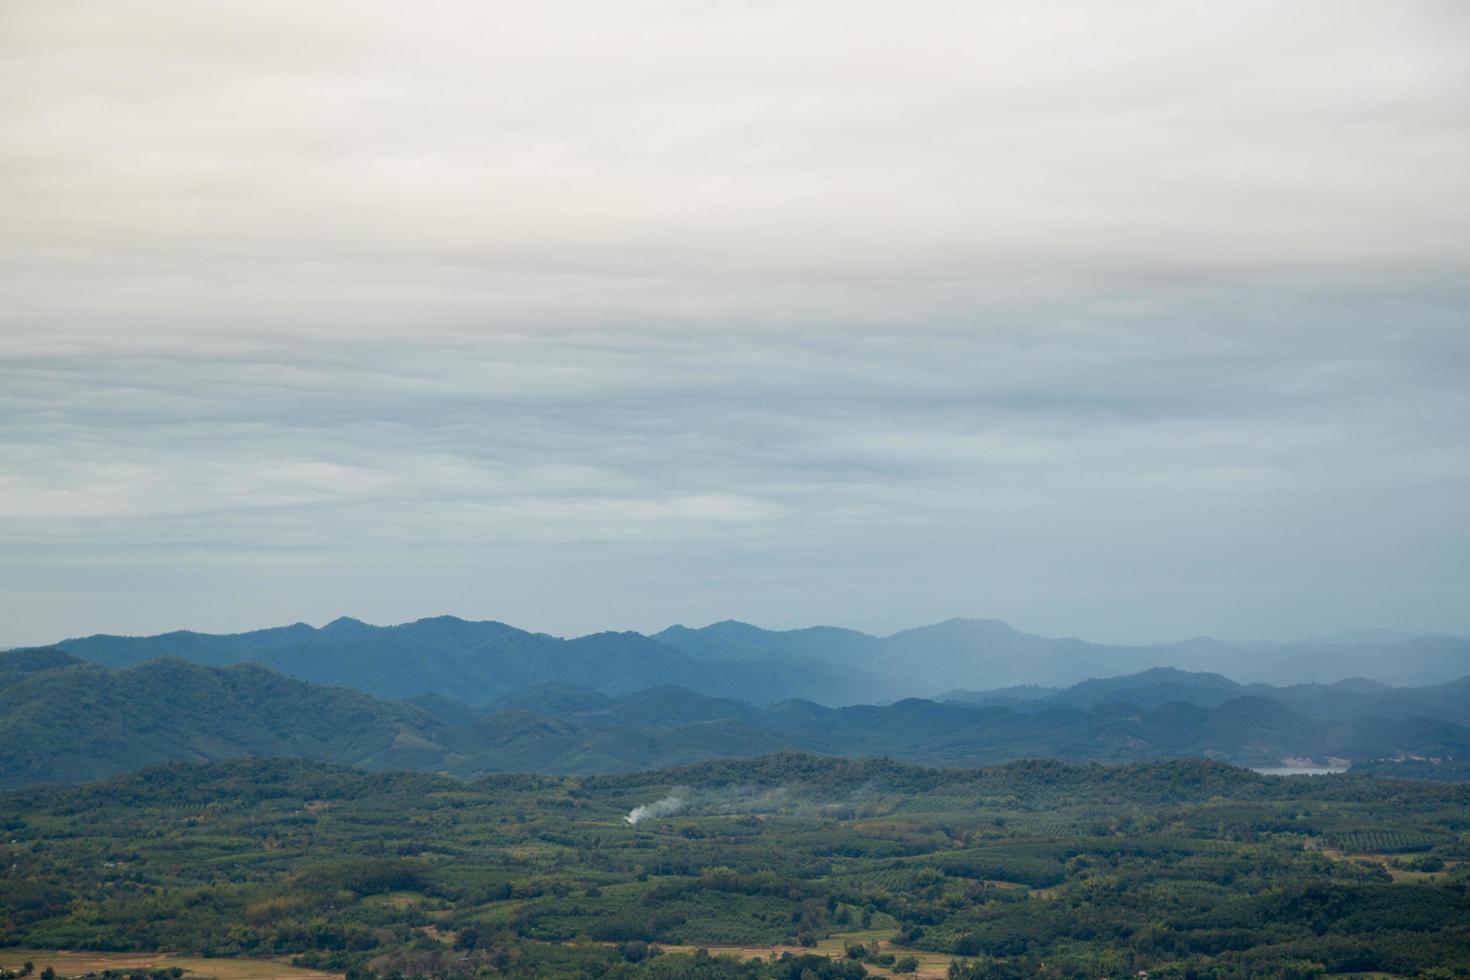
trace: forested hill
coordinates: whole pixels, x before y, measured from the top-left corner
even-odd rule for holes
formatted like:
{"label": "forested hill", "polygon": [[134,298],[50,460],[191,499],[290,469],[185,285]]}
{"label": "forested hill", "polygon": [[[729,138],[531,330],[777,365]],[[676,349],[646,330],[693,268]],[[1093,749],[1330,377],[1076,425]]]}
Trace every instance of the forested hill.
{"label": "forested hill", "polygon": [[872,678],[821,662],[792,662],[764,657],[759,650],[739,661],[709,662],[635,632],[602,632],[568,640],[522,630],[497,622],[471,622],[448,616],[381,628],[343,617],[317,630],[305,624],[227,635],[183,631],[147,637],[99,635],[63,641],[56,646],[82,659],[112,666],[127,666],[165,655],[213,666],[252,661],[314,683],[350,687],[385,698],[433,692],[479,705],[546,682],[570,681],[611,694],[623,694],[664,683],[761,702],[802,695],[841,704],[870,699],[878,693]]}
{"label": "forested hill", "polygon": [[176,659],[158,659],[124,670],[77,662],[60,651],[27,651],[0,655],[0,786],[87,780],[171,760],[202,760],[244,756],[284,756],[356,764],[416,768],[439,760],[421,749],[423,733],[441,726],[421,710],[405,704],[376,699],[357,691],[309,684],[254,664],[212,669]]}
{"label": "forested hill", "polygon": [[955,619],[882,637],[831,627],[776,631],[730,621],[699,628],[673,626],[651,636],[630,632],[604,632],[564,639],[491,621],[475,622],[444,616],[382,628],[344,617],[318,629],[304,624],[226,635],[182,631],[146,637],[99,635],[61,641],[56,646],[80,658],[112,666],[126,666],[167,655],[210,666],[253,661],[313,683],[346,686],[385,698],[434,693],[479,706],[540,684],[573,683],[615,696],[665,683],[762,705],[795,697],[833,706],[908,697],[935,697],[949,690],[988,690],[1017,685],[1056,687],[1164,667],[1227,674],[1239,683],[1332,683],[1355,677],[1398,686],[1422,686],[1470,675],[1470,639],[1379,632],[1290,644],[1235,644],[1206,639],[1146,646],[1122,646],[1029,634],[996,620]]}
{"label": "forested hill", "polygon": [[[31,650],[0,654],[0,787],[88,780],[171,760],[203,760],[247,756],[287,756],[383,769],[414,769],[471,777],[490,772],[609,773],[796,748],[830,755],[882,756],[935,765],[976,766],[1029,757],[1112,762],[1175,757],[1207,757],[1245,765],[1278,766],[1287,758],[1391,767],[1412,764],[1431,777],[1457,777],[1470,756],[1469,680],[1430,688],[1366,690],[1359,684],[1278,689],[1236,685],[1224,678],[1159,671],[1087,684],[1024,701],[941,702],[919,699],[832,709],[807,701],[789,700],[765,707],[667,685],[617,696],[564,684],[528,689],[481,709],[437,695],[392,702],[348,689],[305,683],[253,663],[210,667],[168,657],[121,669],[78,661],[61,650]],[[1170,699],[1194,693],[1200,703]]]}
{"label": "forested hill", "polygon": [[167,657],[126,668],[111,668],[76,661],[58,650],[0,653],[0,788],[90,780],[173,760],[199,761],[247,756],[281,756],[350,764],[371,769],[408,769],[474,775],[497,771],[615,771],[731,755],[752,755],[789,745],[778,736],[731,721],[701,718],[697,723],[636,725],[567,721],[514,708],[476,716],[466,724],[450,724],[411,704],[372,697],[357,691],[306,683],[253,663],[211,668]]}

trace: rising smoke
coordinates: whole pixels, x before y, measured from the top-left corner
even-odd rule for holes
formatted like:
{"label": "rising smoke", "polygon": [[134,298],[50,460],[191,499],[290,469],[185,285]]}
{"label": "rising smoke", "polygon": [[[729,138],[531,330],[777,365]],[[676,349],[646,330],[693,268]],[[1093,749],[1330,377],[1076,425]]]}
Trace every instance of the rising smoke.
{"label": "rising smoke", "polygon": [[681,811],[686,805],[686,801],[683,797],[676,795],[669,795],[655,802],[638,806],[629,812],[624,818],[625,822],[631,826],[635,826],[644,820],[669,816]]}
{"label": "rising smoke", "polygon": [[870,782],[859,787],[834,794],[830,792],[814,792],[798,785],[761,786],[757,785],[733,785],[716,788],[677,787],[657,801],[636,807],[622,818],[627,825],[636,826],[645,821],[681,813],[704,816],[729,816],[748,815],[788,821],[846,820],[888,813],[903,803],[904,795]]}

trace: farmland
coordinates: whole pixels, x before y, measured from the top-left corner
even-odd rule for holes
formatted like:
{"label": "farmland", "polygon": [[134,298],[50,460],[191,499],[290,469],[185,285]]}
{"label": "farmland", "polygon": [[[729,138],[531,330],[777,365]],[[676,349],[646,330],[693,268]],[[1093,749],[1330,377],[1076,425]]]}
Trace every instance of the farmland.
{"label": "farmland", "polygon": [[[0,892],[0,948],[88,950],[211,958],[183,967],[199,977],[264,966],[360,976],[855,976],[913,969],[921,976],[1075,976],[1134,974],[1219,978],[1470,970],[1470,787],[1345,775],[1281,779],[1203,761],[1111,766],[1024,762],[983,770],[936,770],[887,762],[784,754],[640,774],[594,777],[502,776],[466,783],[424,774],[370,773],[302,761],[268,760],[168,766],[75,788],[29,790],[0,796],[4,885]],[[633,826],[624,818],[641,806],[650,816]]]}
{"label": "farmland", "polygon": [[100,952],[83,952],[0,948],[0,970],[22,971],[26,963],[32,964],[34,974],[50,968],[63,977],[115,971],[130,975],[141,972],[181,970],[184,975],[196,977],[212,977],[216,980],[329,980],[338,975],[292,966],[277,960],[236,957],[223,959],[173,954]]}

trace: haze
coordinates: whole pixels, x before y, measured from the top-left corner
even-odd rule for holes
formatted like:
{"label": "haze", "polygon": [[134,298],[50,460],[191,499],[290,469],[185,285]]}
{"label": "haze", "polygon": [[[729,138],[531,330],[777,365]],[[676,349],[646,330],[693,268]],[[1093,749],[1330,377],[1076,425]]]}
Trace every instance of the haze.
{"label": "haze", "polygon": [[1470,302],[1470,7],[1455,2],[827,3],[89,3],[11,0],[0,22],[0,644],[39,643],[98,631],[231,630],[348,614],[384,624],[447,611],[561,634],[739,618],[778,628],[829,622],[883,633],[952,616],[996,616],[1038,633],[1131,643],[1201,634],[1288,638],[1374,627],[1470,633]]}

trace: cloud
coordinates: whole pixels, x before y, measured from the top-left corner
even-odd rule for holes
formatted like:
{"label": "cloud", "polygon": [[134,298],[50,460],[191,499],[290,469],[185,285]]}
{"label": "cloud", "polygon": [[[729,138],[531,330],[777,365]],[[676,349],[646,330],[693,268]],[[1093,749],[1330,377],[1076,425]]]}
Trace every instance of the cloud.
{"label": "cloud", "polygon": [[934,2],[898,11],[884,4],[541,4],[515,11],[454,2],[408,15],[394,4],[152,4],[127,9],[22,2],[9,8],[8,44],[18,80],[5,98],[7,270],[19,319],[116,336],[173,327],[190,335],[263,326],[330,333],[465,325],[471,331],[560,322],[740,322],[743,318],[836,322],[1023,308],[1056,291],[1109,294],[1307,279],[1458,282],[1466,217],[1463,12],[1443,3],[1371,4],[1122,4],[1102,14],[1068,2],[1001,8]]}
{"label": "cloud", "polygon": [[442,611],[507,619],[558,632],[740,615],[788,625],[827,619],[882,630],[958,613],[1009,616],[1035,629],[1135,640],[1199,631],[1311,633],[1377,624],[1462,630],[1467,551],[1466,255],[1470,255],[1470,133],[1463,114],[1468,20],[1458,3],[1077,4],[547,3],[516,10],[472,5],[150,3],[123,8],[24,2],[8,5],[0,41],[15,84],[0,87],[0,539],[6,622],[15,642],[98,629],[240,626],[353,612],[378,621]]}

